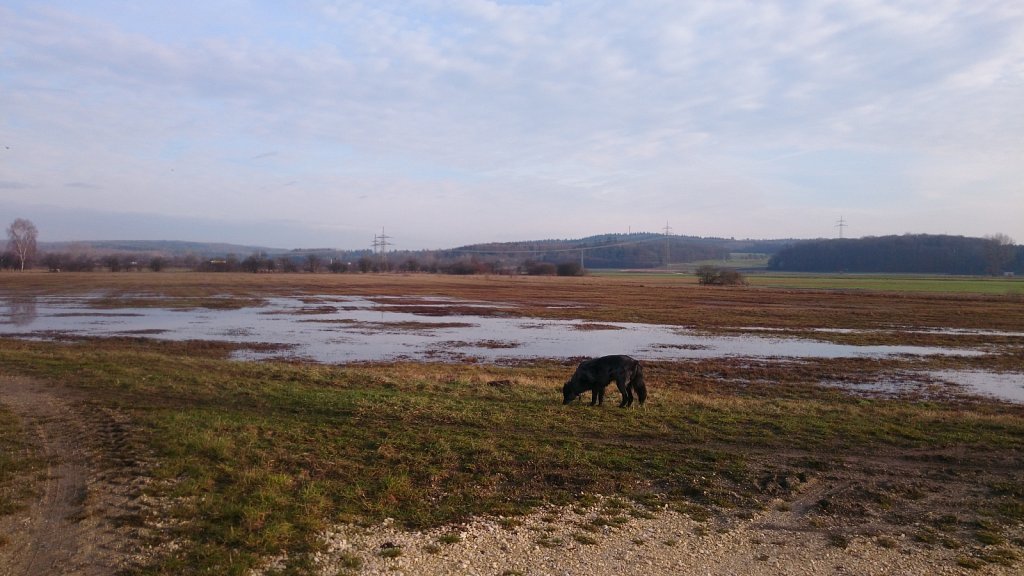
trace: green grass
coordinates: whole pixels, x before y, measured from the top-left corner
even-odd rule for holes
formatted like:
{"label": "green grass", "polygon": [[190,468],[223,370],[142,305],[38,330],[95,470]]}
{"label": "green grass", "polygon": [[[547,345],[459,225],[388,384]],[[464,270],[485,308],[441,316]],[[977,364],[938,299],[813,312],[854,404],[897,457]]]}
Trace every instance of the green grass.
{"label": "green grass", "polygon": [[[781,389],[775,393],[709,394],[663,388],[647,410],[561,406],[557,389],[566,367],[555,364],[522,365],[514,368],[417,364],[338,367],[284,363],[244,363],[225,360],[222,346],[126,340],[59,344],[5,340],[0,348],[0,370],[53,379],[89,389],[93,398],[130,414],[155,457],[156,495],[171,497],[181,548],[141,572],[148,574],[208,573],[243,574],[263,558],[288,551],[288,572],[308,571],[311,552],[322,546],[317,534],[337,522],[379,522],[388,517],[407,527],[432,527],[482,514],[514,516],[534,510],[540,503],[578,504],[580,494],[608,494],[645,503],[655,493],[678,509],[702,516],[712,507],[751,509],[761,507],[755,481],[765,468],[784,465],[776,453],[821,454],[869,454],[881,446],[916,448],[959,446],[1024,450],[1024,418],[994,409],[864,400],[817,388]],[[517,385],[499,390],[479,383],[498,378],[517,378]],[[629,520],[614,511],[597,522],[614,527]],[[0,439],[17,439],[17,430],[0,429]],[[542,537],[541,545],[561,543]]]}
{"label": "green grass", "polygon": [[962,276],[845,274],[785,274],[760,273],[747,275],[750,286],[780,288],[842,290],[859,290],[889,292],[905,292],[1002,295],[1024,297],[1024,279]]}

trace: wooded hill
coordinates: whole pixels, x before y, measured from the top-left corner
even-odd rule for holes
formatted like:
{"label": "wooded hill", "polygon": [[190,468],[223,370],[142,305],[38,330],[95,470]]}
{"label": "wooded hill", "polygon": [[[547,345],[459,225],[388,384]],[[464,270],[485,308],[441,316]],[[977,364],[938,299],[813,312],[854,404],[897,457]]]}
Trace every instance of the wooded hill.
{"label": "wooded hill", "polygon": [[685,236],[668,236],[652,233],[633,233],[629,234],[606,234],[577,239],[568,239],[478,244],[436,252],[443,259],[473,256],[483,259],[530,260],[555,263],[578,261],[582,258],[585,268],[651,268],[673,263],[687,263],[708,260],[725,260],[733,253],[754,253],[771,255],[795,240],[742,240]]}

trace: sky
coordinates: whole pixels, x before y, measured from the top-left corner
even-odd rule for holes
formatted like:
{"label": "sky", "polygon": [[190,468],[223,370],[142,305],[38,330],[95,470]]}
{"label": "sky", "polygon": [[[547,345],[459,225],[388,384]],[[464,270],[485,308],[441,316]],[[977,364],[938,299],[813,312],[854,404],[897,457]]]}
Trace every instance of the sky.
{"label": "sky", "polygon": [[369,248],[376,234],[387,233],[396,249],[444,248],[479,242],[564,238],[633,231],[744,238],[811,238],[921,233],[984,236],[1000,233],[1024,243],[1024,3],[1019,0],[601,1],[372,0],[367,2],[206,0],[169,2],[0,0],[0,225],[22,216],[36,223],[41,241],[129,239],[217,241],[279,247]]}

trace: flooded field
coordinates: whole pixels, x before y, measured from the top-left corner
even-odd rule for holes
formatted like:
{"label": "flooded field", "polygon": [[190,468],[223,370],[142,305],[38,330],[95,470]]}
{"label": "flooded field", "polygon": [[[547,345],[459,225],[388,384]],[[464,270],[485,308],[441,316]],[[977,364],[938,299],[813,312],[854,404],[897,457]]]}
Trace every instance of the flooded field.
{"label": "flooded field", "polygon": [[514,317],[512,307],[442,298],[374,298],[325,296],[312,298],[269,298],[263,306],[233,309],[136,307],[97,309],[91,297],[41,298],[27,304],[24,300],[5,302],[8,320],[0,325],[0,334],[44,338],[60,335],[109,337],[114,336],[140,336],[177,340],[209,340],[258,345],[260,349],[238,352],[239,358],[295,358],[331,364],[360,361],[426,360],[498,362],[534,358],[570,358],[620,353],[656,360],[720,357],[795,358],[878,358],[899,355],[975,355],[984,353],[976,350],[918,346],[853,346],[816,340],[755,335],[719,336],[672,326],[633,323],[597,322]]}
{"label": "flooded field", "polygon": [[[69,438],[59,461],[96,453],[96,467],[80,474],[88,500],[71,514],[61,506],[39,517],[79,518],[103,507],[130,531],[124,542],[174,542],[152,560],[154,573],[173,573],[185,564],[212,573],[248,573],[286,551],[298,569],[339,521],[362,527],[391,523],[403,529],[449,529],[477,516],[514,518],[600,496],[609,504],[597,523],[576,519],[561,543],[510,524],[499,529],[524,536],[531,549],[578,544],[662,511],[688,516],[711,541],[745,523],[770,524],[836,554],[840,543],[876,559],[878,549],[912,558],[938,549],[955,551],[933,565],[939,571],[970,565],[1018,567],[1024,552],[1019,488],[1024,468],[1024,308],[1016,298],[985,295],[928,295],[702,287],[663,278],[457,278],[437,275],[36,274],[0,274],[0,429],[21,417],[47,425],[45,438]],[[578,357],[625,352],[643,360],[650,397],[642,410],[618,410],[615,389],[602,407],[562,404],[561,386]],[[26,467],[7,480],[10,487],[68,477]],[[9,431],[0,453],[17,454],[22,441]],[[235,566],[212,562],[237,558],[240,541],[256,543]],[[139,491],[123,513],[115,506],[129,489]],[[124,479],[129,485],[88,484],[90,478]],[[432,551],[459,547],[431,539]],[[380,558],[378,544],[365,553]]]}
{"label": "flooded field", "polygon": [[[621,353],[648,360],[668,361],[715,358],[806,359],[922,357],[937,356],[971,357],[987,354],[983,348],[904,345],[854,345],[777,333],[771,329],[748,328],[741,334],[722,335],[669,325],[523,317],[515,304],[497,304],[443,297],[343,296],[268,297],[259,305],[238,306],[228,297],[224,307],[165,308],[159,298],[135,296],[125,299],[136,304],[119,308],[102,295],[0,299],[5,315],[0,320],[0,335],[39,339],[73,336],[100,337],[142,337],[171,340],[203,340],[229,342],[244,345],[233,356],[242,360],[290,359],[331,364],[385,361],[428,361],[505,363],[533,359],[567,359]],[[917,374],[915,378],[955,385],[971,392],[1024,403],[1024,374],[950,370]],[[952,330],[947,333],[1018,338],[1021,332]],[[906,382],[878,382],[878,392],[907,390]],[[857,332],[849,329],[818,329],[812,333]]]}

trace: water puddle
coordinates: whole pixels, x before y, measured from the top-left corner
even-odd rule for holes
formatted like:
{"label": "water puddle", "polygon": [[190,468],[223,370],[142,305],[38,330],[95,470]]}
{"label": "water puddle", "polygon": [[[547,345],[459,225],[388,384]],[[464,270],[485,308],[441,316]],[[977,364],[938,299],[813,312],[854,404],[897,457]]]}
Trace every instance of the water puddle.
{"label": "water puddle", "polygon": [[851,393],[868,397],[886,398],[919,399],[938,401],[961,398],[965,395],[972,396],[982,396],[1017,403],[1024,403],[1024,373],[953,369],[932,371],[906,371],[897,373],[879,374],[875,380],[852,380],[838,379],[821,381],[820,385],[841,389]]}
{"label": "water puddle", "polygon": [[935,379],[960,386],[975,394],[1008,400],[1013,402],[1024,403],[1024,373],[1001,373],[977,370],[949,370],[945,371],[934,371],[926,373]]}
{"label": "water puddle", "polygon": [[[903,326],[891,326],[893,327],[873,330],[868,330],[857,328],[812,328],[799,330],[805,332],[825,334],[864,334],[870,332],[895,332],[909,334],[944,335],[961,336],[982,336],[1012,338],[1024,338],[1024,332],[999,330],[989,330],[962,328],[910,328]],[[744,332],[783,333],[792,333],[795,329],[751,326],[738,328]]]}
{"label": "water puddle", "polygon": [[101,297],[95,295],[76,298],[0,299],[8,314],[0,319],[0,334],[41,339],[61,334],[102,337],[143,335],[157,339],[226,341],[254,346],[236,354],[241,359],[296,358],[326,363],[341,363],[359,361],[424,360],[497,362],[539,358],[561,359],[619,353],[660,360],[727,357],[802,359],[807,358],[878,358],[902,355],[946,355],[967,356],[984,354],[978,350],[915,346],[855,346],[815,340],[765,335],[709,335],[674,326],[514,317],[512,307],[440,298],[377,298],[343,297],[271,298],[261,307],[176,309],[132,307],[99,310],[91,305]]}

